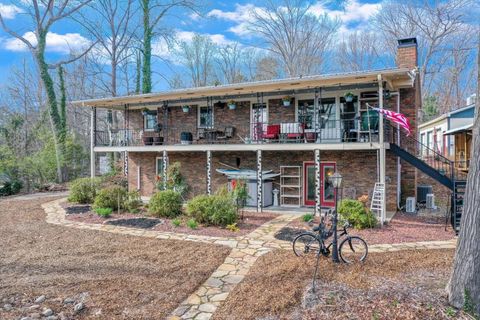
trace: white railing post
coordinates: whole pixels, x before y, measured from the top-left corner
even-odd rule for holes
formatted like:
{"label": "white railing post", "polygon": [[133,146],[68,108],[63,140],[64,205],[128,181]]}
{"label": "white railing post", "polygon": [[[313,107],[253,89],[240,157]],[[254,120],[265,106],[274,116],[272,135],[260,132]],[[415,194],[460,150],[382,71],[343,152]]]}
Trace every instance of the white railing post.
{"label": "white railing post", "polygon": [[94,178],[96,174],[96,161],[94,148],[95,148],[96,125],[96,108],[92,106],[90,113],[91,117],[90,134],[90,169],[91,177]]}
{"label": "white railing post", "polygon": [[[379,173],[380,183],[384,186],[383,193],[383,199],[385,200],[386,198],[386,152],[384,140],[384,118],[382,113],[379,113],[379,128],[380,158],[379,164],[380,168]],[[377,76],[378,80],[378,88],[379,106],[380,110],[384,108],[383,85],[382,75],[380,74]],[[383,201],[382,206],[380,220],[382,226],[385,222],[386,216],[386,209],[385,202],[387,201]]]}

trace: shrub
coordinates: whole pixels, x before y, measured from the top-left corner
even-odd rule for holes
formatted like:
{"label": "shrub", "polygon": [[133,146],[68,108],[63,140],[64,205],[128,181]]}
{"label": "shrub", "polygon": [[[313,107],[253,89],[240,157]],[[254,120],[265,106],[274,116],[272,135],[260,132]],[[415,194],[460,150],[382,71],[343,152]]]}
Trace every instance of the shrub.
{"label": "shrub", "polygon": [[235,223],[237,221],[238,217],[234,199],[231,194],[227,193],[225,195],[223,193],[209,196],[207,195],[200,195],[195,197],[188,202],[186,210],[187,215],[193,218],[198,222],[208,224],[224,226]]}
{"label": "shrub", "polygon": [[198,225],[198,223],[193,219],[191,219],[187,221],[187,226],[192,229],[197,229]]}
{"label": "shrub", "polygon": [[166,190],[155,193],[151,198],[149,204],[149,212],[156,216],[167,217],[175,217],[181,214],[182,204],[181,194],[172,190]]}
{"label": "shrub", "polygon": [[97,193],[100,187],[101,179],[97,178],[80,178],[75,180],[70,183],[70,194],[68,198],[68,201],[77,203],[84,204],[92,203],[95,199]]}
{"label": "shrub", "polygon": [[181,224],[181,220],[177,218],[176,218],[172,220],[172,224],[176,227],[179,227]]}
{"label": "shrub", "polygon": [[233,232],[237,232],[241,230],[240,229],[237,225],[237,223],[232,223],[234,224],[230,224],[226,226],[226,229]]}
{"label": "shrub", "polygon": [[141,199],[140,195],[138,191],[131,191],[127,193],[124,203],[124,206],[127,211],[131,213],[137,213],[139,212],[139,208],[141,207],[143,203]]}
{"label": "shrub", "polygon": [[99,207],[94,209],[94,211],[100,216],[105,218],[109,217],[112,212],[113,212],[112,208],[103,208]]}
{"label": "shrub", "polygon": [[198,195],[187,202],[186,209],[186,214],[194,219],[200,223],[209,224],[209,218],[210,208],[213,201],[211,196],[205,195]]}
{"label": "shrub", "polygon": [[123,187],[119,186],[110,186],[100,190],[95,198],[94,204],[94,208],[111,208],[112,210],[116,210],[120,209],[125,208],[125,202],[127,194],[127,190]]}
{"label": "shrub", "polygon": [[0,181],[0,196],[5,196],[17,194],[21,189],[23,186],[22,181],[14,179],[16,180],[9,180],[2,183]]}
{"label": "shrub", "polygon": [[304,214],[302,217],[302,220],[305,222],[309,222],[314,219],[312,218],[314,217],[313,214],[307,213],[308,214]]}
{"label": "shrub", "polygon": [[340,202],[338,209],[338,212],[341,218],[347,220],[355,229],[373,228],[377,222],[375,217],[372,212],[364,207],[363,203],[357,200],[345,199]]}
{"label": "shrub", "polygon": [[214,225],[227,226],[225,225],[236,223],[238,216],[235,203],[233,197],[229,196],[223,197],[225,196],[214,195],[213,197],[212,206],[208,209],[212,210],[208,213],[209,217],[209,222]]}

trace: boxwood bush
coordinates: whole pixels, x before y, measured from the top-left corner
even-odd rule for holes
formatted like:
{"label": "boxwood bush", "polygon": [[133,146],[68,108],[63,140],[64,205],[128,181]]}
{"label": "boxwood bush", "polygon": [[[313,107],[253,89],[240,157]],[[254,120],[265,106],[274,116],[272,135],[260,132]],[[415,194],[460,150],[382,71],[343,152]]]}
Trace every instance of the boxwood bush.
{"label": "boxwood bush", "polygon": [[199,223],[216,225],[221,226],[226,226],[235,223],[238,218],[234,197],[230,194],[219,193],[211,196],[203,195],[196,196],[187,203],[186,211],[187,215],[193,218]]}
{"label": "boxwood bush", "polygon": [[70,194],[67,201],[76,203],[85,204],[93,203],[101,184],[101,178],[80,178],[75,180],[70,183]]}
{"label": "boxwood bush", "polygon": [[364,207],[363,203],[357,200],[347,199],[343,199],[340,203],[338,207],[338,212],[341,218],[347,220],[353,227],[357,229],[372,228],[376,226],[377,222],[376,218],[371,211]]}
{"label": "boxwood bush", "polygon": [[100,190],[96,196],[93,204],[94,208],[111,208],[112,210],[116,210],[125,208],[125,203],[127,196],[127,189],[121,186],[113,185]]}
{"label": "boxwood bush", "polygon": [[180,193],[172,190],[163,190],[155,193],[151,198],[149,204],[149,212],[153,215],[160,217],[176,217],[182,213],[182,199]]}

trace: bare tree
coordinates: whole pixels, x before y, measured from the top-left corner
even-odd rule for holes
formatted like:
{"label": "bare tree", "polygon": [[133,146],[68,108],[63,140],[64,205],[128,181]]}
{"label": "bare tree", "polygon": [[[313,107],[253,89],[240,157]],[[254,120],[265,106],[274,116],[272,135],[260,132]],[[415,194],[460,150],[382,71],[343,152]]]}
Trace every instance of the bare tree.
{"label": "bare tree", "polygon": [[380,60],[379,48],[373,44],[379,43],[379,40],[377,34],[369,31],[357,31],[347,35],[339,44],[336,51],[336,59],[342,71],[356,71],[372,69]]}
{"label": "bare tree", "polygon": [[300,0],[283,0],[280,5],[276,2],[268,0],[267,5],[265,10],[252,10],[251,14],[253,18],[249,26],[250,30],[263,38],[264,42],[268,45],[266,49],[270,51],[281,63],[286,75],[291,77],[295,76],[308,75],[319,72],[324,61],[324,56],[326,51],[330,46],[333,38],[339,26],[338,21],[330,19],[326,14],[318,17],[309,12],[311,4],[305,5],[305,2]]}
{"label": "bare tree", "polygon": [[[78,59],[88,53],[93,46],[94,43],[81,54],[54,63],[45,61],[45,53],[47,42],[47,36],[51,28],[55,23],[71,16],[93,0],[73,1],[69,0],[55,1],[32,0],[30,5],[24,4],[23,9],[31,20],[31,26],[34,30],[35,42],[29,40],[19,33],[7,26],[1,14],[0,15],[0,24],[4,31],[15,38],[21,41],[30,51],[38,68],[43,85],[46,91],[46,95],[49,107],[49,113],[55,140],[57,168],[57,178],[59,182],[63,182],[62,161],[64,152],[66,132],[66,127],[65,110],[59,110],[59,107],[52,77],[49,72],[49,69],[55,69]],[[61,104],[60,109],[64,105]]]}
{"label": "bare tree", "polygon": [[217,64],[219,67],[220,78],[223,79],[223,83],[229,84],[242,82],[246,79],[242,71],[245,61],[245,57],[243,53],[243,49],[239,43],[235,41],[235,43],[219,47],[216,59]]}
{"label": "bare tree", "polygon": [[446,53],[445,47],[449,45],[449,40],[462,29],[465,21],[465,17],[464,13],[466,8],[472,0],[428,1],[417,2],[412,0],[400,1],[389,0],[383,4],[381,9],[375,18],[375,24],[385,40],[385,47],[393,56],[396,49],[396,40],[402,38],[407,37],[416,36],[419,42],[420,74],[422,81],[422,92],[424,97],[432,93],[434,79],[441,72],[442,64],[438,63]]}
{"label": "bare tree", "polygon": [[[476,114],[473,131],[472,150],[472,154],[465,193],[464,204],[464,211],[462,215],[460,230],[454,262],[453,271],[447,289],[449,296],[449,302],[454,306],[458,308],[463,308],[468,312],[474,316],[480,316],[480,250],[478,244],[480,241],[480,191],[480,149],[480,99],[476,99]],[[480,28],[477,32],[478,38],[477,71],[477,97],[480,97]]]}
{"label": "bare tree", "polygon": [[197,87],[205,86],[214,83],[216,79],[213,68],[214,56],[216,50],[216,46],[209,37],[198,34],[195,34],[190,42],[183,41],[179,43],[178,54],[183,64],[187,68],[191,83],[192,86]]}
{"label": "bare tree", "polygon": [[[107,76],[109,83],[105,86],[109,95],[116,96],[118,91],[118,77],[119,67],[128,59],[133,57],[133,51],[131,49],[133,45],[135,29],[139,26],[134,24],[133,16],[135,12],[133,5],[134,0],[119,1],[115,0],[98,0],[93,4],[89,6],[90,11],[82,13],[80,11],[78,22],[87,29],[93,38],[97,40],[98,44],[95,49],[95,55],[100,58],[101,69]],[[106,63],[110,65],[110,70],[106,71],[103,67]]]}

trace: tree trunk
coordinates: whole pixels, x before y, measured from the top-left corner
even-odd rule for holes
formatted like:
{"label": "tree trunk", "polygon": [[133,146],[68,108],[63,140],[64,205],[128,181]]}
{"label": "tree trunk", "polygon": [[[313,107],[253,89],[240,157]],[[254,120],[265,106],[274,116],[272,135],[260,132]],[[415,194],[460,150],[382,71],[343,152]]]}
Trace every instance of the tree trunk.
{"label": "tree trunk", "polygon": [[143,4],[143,26],[144,30],[143,47],[143,53],[142,76],[142,93],[151,93],[152,88],[151,71],[151,55],[152,47],[151,49],[152,33],[152,29],[150,25],[150,7],[149,0],[142,0]]}
{"label": "tree trunk", "polygon": [[49,114],[52,126],[53,133],[56,152],[57,176],[58,183],[63,183],[62,164],[64,139],[62,139],[62,121],[59,113],[53,81],[48,71],[48,66],[45,60],[44,54],[45,50],[47,30],[44,30],[38,34],[38,46],[35,53],[35,57],[39,66],[40,76],[46,91],[47,100],[49,107]]}
{"label": "tree trunk", "polygon": [[462,216],[460,230],[457,247],[455,255],[453,271],[447,289],[450,304],[458,308],[464,308],[468,313],[480,315],[480,209],[480,135],[480,114],[479,110],[480,106],[480,86],[478,82],[480,79],[480,31],[479,34],[478,68],[477,89],[477,96],[475,120],[473,129],[472,146],[472,154],[470,164],[464,201],[464,210]]}

